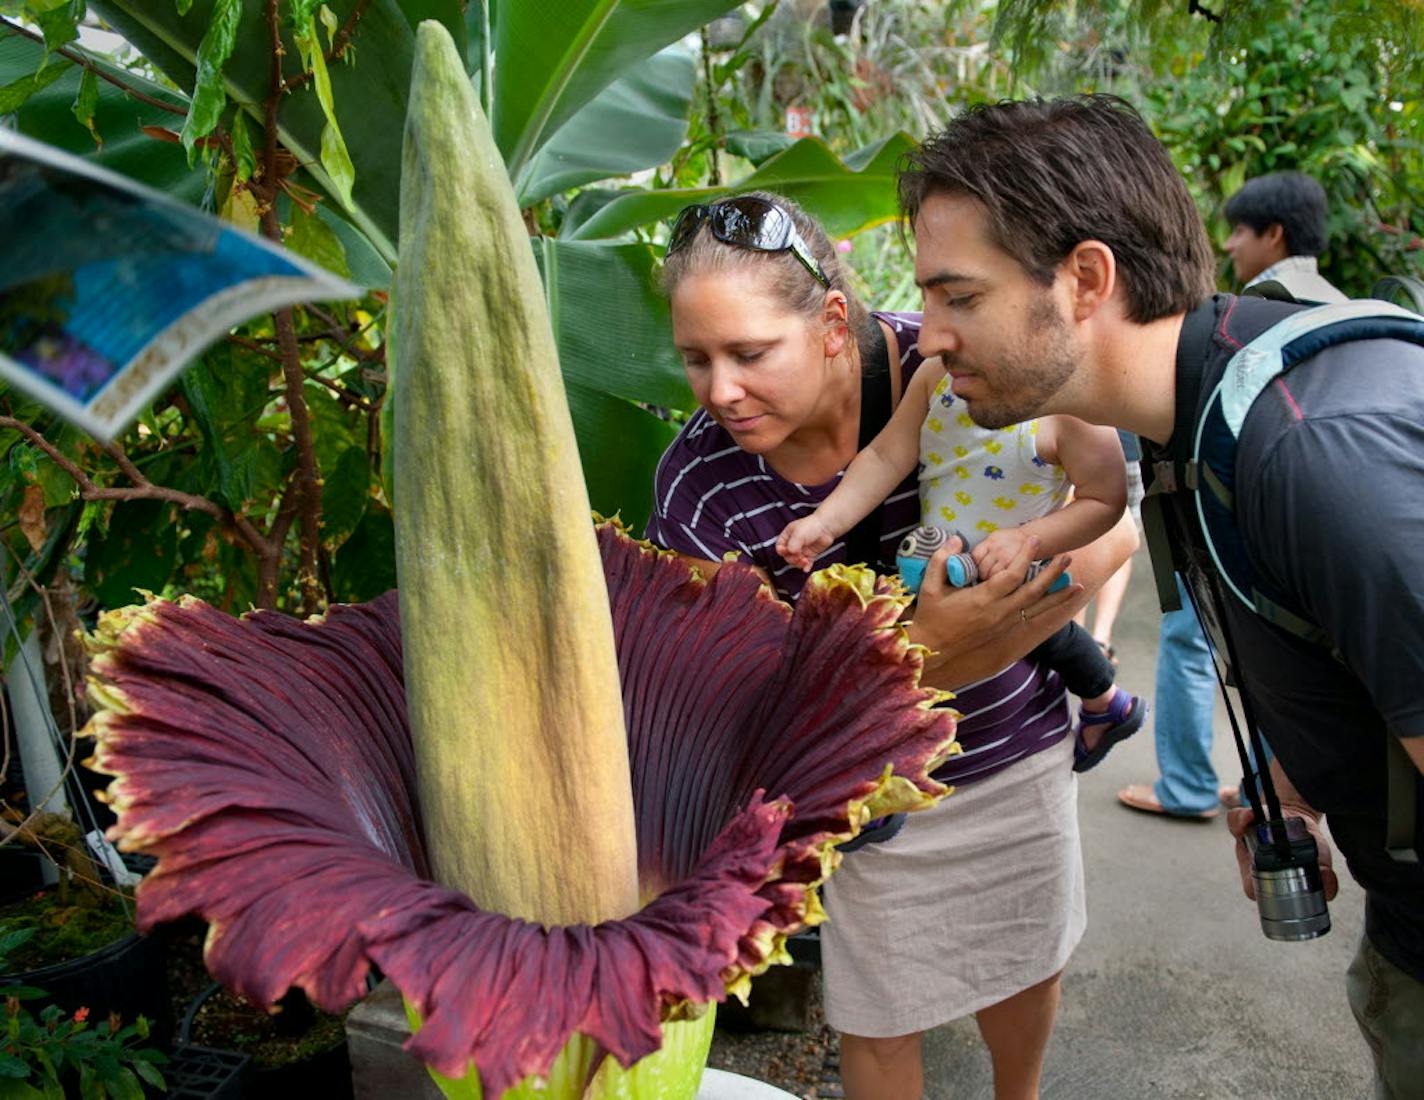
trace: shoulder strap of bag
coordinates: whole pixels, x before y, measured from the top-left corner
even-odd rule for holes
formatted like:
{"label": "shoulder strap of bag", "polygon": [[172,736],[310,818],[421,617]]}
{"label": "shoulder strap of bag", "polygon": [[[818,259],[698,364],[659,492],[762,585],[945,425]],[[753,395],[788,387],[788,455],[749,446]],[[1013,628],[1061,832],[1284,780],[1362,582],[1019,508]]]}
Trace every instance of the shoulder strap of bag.
{"label": "shoulder strap of bag", "polygon": [[[861,355],[861,401],[858,449],[863,451],[888,422],[891,415],[891,380],[886,342],[878,320],[871,319],[869,326],[870,335]],[[880,571],[880,545],[883,505],[878,505],[848,532],[845,538],[846,561],[852,564],[865,563]]]}

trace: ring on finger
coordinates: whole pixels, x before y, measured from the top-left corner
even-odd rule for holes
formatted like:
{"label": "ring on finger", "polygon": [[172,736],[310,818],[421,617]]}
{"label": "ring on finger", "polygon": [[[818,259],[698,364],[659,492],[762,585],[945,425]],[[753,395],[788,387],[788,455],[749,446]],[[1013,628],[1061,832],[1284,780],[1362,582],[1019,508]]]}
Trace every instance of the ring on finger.
{"label": "ring on finger", "polygon": [[1029,623],[1029,618],[1026,613],[1026,609],[1020,608],[1020,614],[1021,622],[1025,624]]}

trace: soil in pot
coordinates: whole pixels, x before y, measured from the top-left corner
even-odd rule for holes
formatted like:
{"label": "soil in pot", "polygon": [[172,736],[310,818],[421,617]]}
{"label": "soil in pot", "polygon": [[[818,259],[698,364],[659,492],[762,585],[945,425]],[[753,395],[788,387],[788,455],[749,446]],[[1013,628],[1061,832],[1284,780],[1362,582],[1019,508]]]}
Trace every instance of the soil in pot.
{"label": "soil in pot", "polygon": [[219,986],[202,1000],[192,1018],[188,1041],[205,1047],[232,1050],[248,1055],[252,1059],[244,1095],[270,1100],[282,1100],[287,1097],[309,1100],[312,1094],[335,1100],[352,1097],[349,1059],[345,1043],[344,1016],[324,1013],[314,1008],[299,991],[290,992],[280,1003],[278,1013],[270,1014]]}
{"label": "soil in pot", "polygon": [[12,972],[30,971],[81,958],[97,951],[133,932],[132,900],[115,898],[109,903],[93,907],[60,902],[57,889],[43,889],[0,906],[0,928],[10,932],[33,928],[35,934],[7,957],[5,969]]}
{"label": "soil in pot", "polygon": [[60,904],[57,890],[40,892],[0,908],[0,930],[33,929],[36,934],[6,957],[4,982],[43,989],[51,1001],[70,1013],[84,1007],[99,1020],[115,1012],[128,1024],[141,1014],[150,1022],[153,1045],[164,1045],[170,1036],[172,1019],[166,985],[164,942],[160,936],[140,937],[133,929],[131,912],[115,899],[96,908]]}

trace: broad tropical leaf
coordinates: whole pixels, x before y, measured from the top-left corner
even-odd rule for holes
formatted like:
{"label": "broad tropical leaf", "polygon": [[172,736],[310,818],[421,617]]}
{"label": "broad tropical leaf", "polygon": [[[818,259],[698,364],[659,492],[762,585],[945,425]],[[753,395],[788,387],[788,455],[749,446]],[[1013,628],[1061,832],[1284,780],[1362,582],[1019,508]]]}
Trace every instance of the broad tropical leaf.
{"label": "broad tropical leaf", "polygon": [[726,187],[653,191],[630,191],[606,204],[580,224],[571,235],[575,240],[614,237],[647,223],[672,218],[685,205],[740,191],[764,188],[787,195],[814,212],[828,233],[841,238],[894,219],[898,213],[895,186],[895,167],[901,156],[914,147],[914,141],[902,132],[839,160],[820,138],[808,137],[764,161],[754,172]]}
{"label": "broad tropical leaf", "polygon": [[494,4],[494,52],[505,62],[496,69],[492,124],[512,179],[520,179],[529,160],[562,126],[601,91],[643,59],[738,5],[737,0],[521,0]]}
{"label": "broad tropical leaf", "polygon": [[603,514],[619,513],[631,528],[641,530],[650,510],[653,476],[658,459],[675,434],[677,426],[640,406],[689,411],[695,406],[673,344],[667,301],[654,289],[652,250],[643,244],[565,241],[541,238],[534,243],[539,263],[592,507]]}
{"label": "broad tropical leaf", "polygon": [[575,115],[530,159],[515,187],[521,206],[529,206],[561,191],[609,177],[624,175],[666,163],[677,152],[687,132],[696,67],[692,55],[681,46],[672,46],[651,57],[611,84]]}
{"label": "broad tropical leaf", "polygon": [[[683,1005],[718,1000],[783,955],[785,936],[822,918],[815,889],[838,860],[832,845],[855,834],[870,816],[929,805],[945,792],[928,774],[953,749],[951,712],[928,708],[938,694],[916,686],[922,659],[896,622],[906,599],[861,569],[815,575],[794,612],[771,596],[748,567],[727,565],[709,583],[675,555],[651,549],[604,525],[599,535],[612,608],[633,778],[642,910],[627,919],[597,925],[546,928],[478,909],[466,898],[429,880],[405,703],[395,594],[303,623],[266,611],[234,620],[191,598],[107,613],[94,639],[96,766],[116,777],[108,790],[121,846],[159,856],[137,897],[142,929],[195,912],[211,923],[205,958],[215,977],[268,1006],[294,984],[331,1010],[361,995],[372,963],[390,977],[425,1022],[407,1047],[448,1077],[476,1067],[489,1096],[549,1066],[574,1032],[588,1035],[626,1066],[659,1046],[659,1023]],[[506,812],[521,814],[521,793],[512,787]]]}

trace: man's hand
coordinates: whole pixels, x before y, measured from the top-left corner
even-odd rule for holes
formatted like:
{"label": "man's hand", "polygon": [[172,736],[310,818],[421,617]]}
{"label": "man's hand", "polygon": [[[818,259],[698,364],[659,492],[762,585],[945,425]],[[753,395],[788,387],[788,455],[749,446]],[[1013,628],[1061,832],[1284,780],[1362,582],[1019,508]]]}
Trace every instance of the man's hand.
{"label": "man's hand", "polygon": [[1030,536],[1017,526],[993,531],[978,543],[971,552],[977,567],[981,583],[1005,569],[1030,541]]}
{"label": "man's hand", "polygon": [[813,514],[786,525],[776,543],[776,552],[789,563],[805,571],[810,571],[817,557],[833,543],[836,534]]}
{"label": "man's hand", "polygon": [[[1339,885],[1338,877],[1333,869],[1333,852],[1318,822],[1318,816],[1312,811],[1303,812],[1303,807],[1287,805],[1283,800],[1282,811],[1287,818],[1298,817],[1303,820],[1316,843],[1322,883],[1326,900],[1333,900],[1338,893]],[[1236,856],[1244,894],[1253,901],[1256,896],[1252,871],[1252,858],[1244,838],[1249,829],[1254,827],[1254,811],[1249,807],[1240,807],[1230,811],[1227,818],[1228,829],[1236,840]]]}

